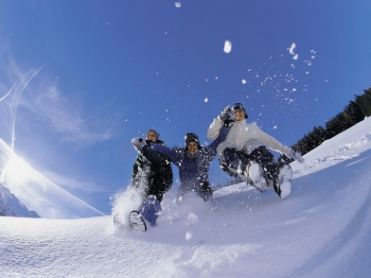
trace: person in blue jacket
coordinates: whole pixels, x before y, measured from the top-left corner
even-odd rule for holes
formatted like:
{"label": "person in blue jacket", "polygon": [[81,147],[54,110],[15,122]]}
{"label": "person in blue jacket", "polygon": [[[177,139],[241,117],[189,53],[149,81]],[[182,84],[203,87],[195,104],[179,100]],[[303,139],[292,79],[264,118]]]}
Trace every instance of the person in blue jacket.
{"label": "person in blue jacket", "polygon": [[133,138],[132,142],[135,147],[141,149],[142,153],[149,157],[156,154],[158,152],[162,153],[167,156],[169,160],[177,166],[179,170],[179,177],[180,181],[179,194],[182,195],[188,192],[195,192],[206,201],[212,197],[213,192],[209,184],[208,177],[209,167],[212,160],[217,154],[217,148],[220,143],[224,141],[228,133],[229,129],[228,127],[223,127],[217,138],[208,146],[202,147],[200,143],[197,135],[191,132],[187,133],[185,137],[185,147],[176,147],[170,148],[166,146],[158,144],[146,144],[144,140],[140,138]]}

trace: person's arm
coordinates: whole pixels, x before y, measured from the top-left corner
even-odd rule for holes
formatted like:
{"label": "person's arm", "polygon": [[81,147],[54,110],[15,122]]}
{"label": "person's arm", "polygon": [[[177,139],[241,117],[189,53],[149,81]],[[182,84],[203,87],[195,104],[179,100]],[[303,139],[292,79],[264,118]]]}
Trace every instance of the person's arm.
{"label": "person's arm", "polygon": [[139,157],[138,157],[135,162],[133,166],[132,176],[132,180],[134,180],[136,178],[138,171],[138,166],[139,168],[138,163],[138,161]]}
{"label": "person's arm", "polygon": [[219,117],[216,117],[210,125],[207,132],[207,138],[213,140],[214,140],[218,137],[221,127],[222,129],[223,123]]}
{"label": "person's arm", "polygon": [[222,126],[218,135],[216,139],[209,145],[205,148],[211,156],[212,157],[216,156],[217,152],[217,148],[219,144],[223,142],[226,138],[230,129],[230,127]]}
{"label": "person's arm", "polygon": [[158,152],[165,155],[170,161],[177,165],[181,160],[181,149],[177,147],[170,148],[166,146],[158,144],[153,144],[149,147],[146,147],[144,148],[146,152]]}
{"label": "person's arm", "polygon": [[146,157],[150,159],[157,155],[159,153],[161,153],[168,157],[168,158],[171,162],[176,163],[179,161],[179,156],[180,150],[176,147],[175,147],[171,149],[168,147],[164,145],[160,144],[146,144],[144,140],[141,138],[136,137],[131,140],[131,141],[135,149],[136,149],[140,152]]}
{"label": "person's arm", "polygon": [[276,139],[263,131],[257,126],[253,124],[254,130],[254,132],[256,136],[262,143],[270,148],[275,151],[285,155],[290,158],[294,159],[294,151],[289,147],[284,145]]}
{"label": "person's arm", "polygon": [[210,125],[207,132],[207,138],[212,140],[217,139],[218,136],[221,129],[223,125],[225,126],[229,126],[231,122],[233,122],[231,115],[231,108],[232,107],[228,106],[223,109],[223,110],[213,121]]}
{"label": "person's arm", "polygon": [[143,165],[142,156],[140,155],[138,155],[133,166],[132,176],[131,181],[131,186],[138,188],[139,187],[140,179],[140,175],[139,170]]}

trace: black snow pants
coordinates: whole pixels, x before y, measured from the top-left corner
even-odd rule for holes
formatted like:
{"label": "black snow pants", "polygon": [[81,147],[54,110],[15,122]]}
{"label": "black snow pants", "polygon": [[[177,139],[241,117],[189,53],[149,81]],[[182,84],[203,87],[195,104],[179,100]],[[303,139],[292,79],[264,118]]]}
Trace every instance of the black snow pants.
{"label": "black snow pants", "polygon": [[268,180],[274,180],[278,175],[278,164],[271,152],[269,152],[265,146],[260,146],[252,151],[250,154],[246,154],[245,152],[237,150],[233,148],[226,148],[223,153],[220,159],[221,168],[231,176],[238,176],[237,173],[245,174],[244,173],[247,165],[252,161],[258,163],[262,168],[263,172],[263,176]]}
{"label": "black snow pants", "polygon": [[161,202],[163,198],[164,193],[168,191],[170,188],[172,184],[173,178],[171,169],[169,166],[169,169],[165,168],[163,168],[160,170],[154,171],[152,172],[148,175],[146,188],[144,190],[144,194],[146,198],[150,195],[154,195],[159,202]]}

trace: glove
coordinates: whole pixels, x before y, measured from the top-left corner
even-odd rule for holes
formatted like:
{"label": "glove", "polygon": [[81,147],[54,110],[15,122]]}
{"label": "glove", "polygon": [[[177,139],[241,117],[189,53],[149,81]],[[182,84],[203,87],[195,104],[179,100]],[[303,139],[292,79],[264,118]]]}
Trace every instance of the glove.
{"label": "glove", "polygon": [[235,121],[232,118],[232,110],[230,106],[229,105],[225,107],[221,113],[220,112],[219,118],[223,123],[226,127],[227,126],[232,122]]}
{"label": "glove", "polygon": [[300,163],[304,163],[304,159],[300,153],[298,152],[294,152],[294,159]]}
{"label": "glove", "polygon": [[295,151],[292,149],[290,149],[289,153],[286,155],[290,158],[299,162],[299,163],[303,163],[304,161],[304,159],[303,159],[301,154],[300,153]]}
{"label": "glove", "polygon": [[136,137],[132,139],[131,138],[131,142],[134,147],[137,151],[140,151],[146,143],[145,140],[141,139],[143,138]]}

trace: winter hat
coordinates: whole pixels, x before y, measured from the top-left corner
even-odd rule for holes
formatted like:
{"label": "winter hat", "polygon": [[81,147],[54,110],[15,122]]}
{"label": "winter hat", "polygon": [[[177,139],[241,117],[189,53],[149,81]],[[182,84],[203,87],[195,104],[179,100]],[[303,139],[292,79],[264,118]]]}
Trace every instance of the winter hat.
{"label": "winter hat", "polygon": [[236,110],[242,110],[245,114],[245,119],[249,118],[248,117],[248,115],[245,109],[243,104],[241,103],[235,103],[232,107],[232,111],[234,112]]}
{"label": "winter hat", "polygon": [[156,137],[156,140],[159,140],[160,136],[160,135],[157,131],[153,129],[149,129],[146,134],[148,134],[150,132],[154,133]]}
{"label": "winter hat", "polygon": [[200,145],[198,136],[195,133],[189,132],[187,134],[186,132],[185,138],[185,142],[186,146],[191,142],[196,142],[198,146],[198,149],[202,148],[201,147]]}

